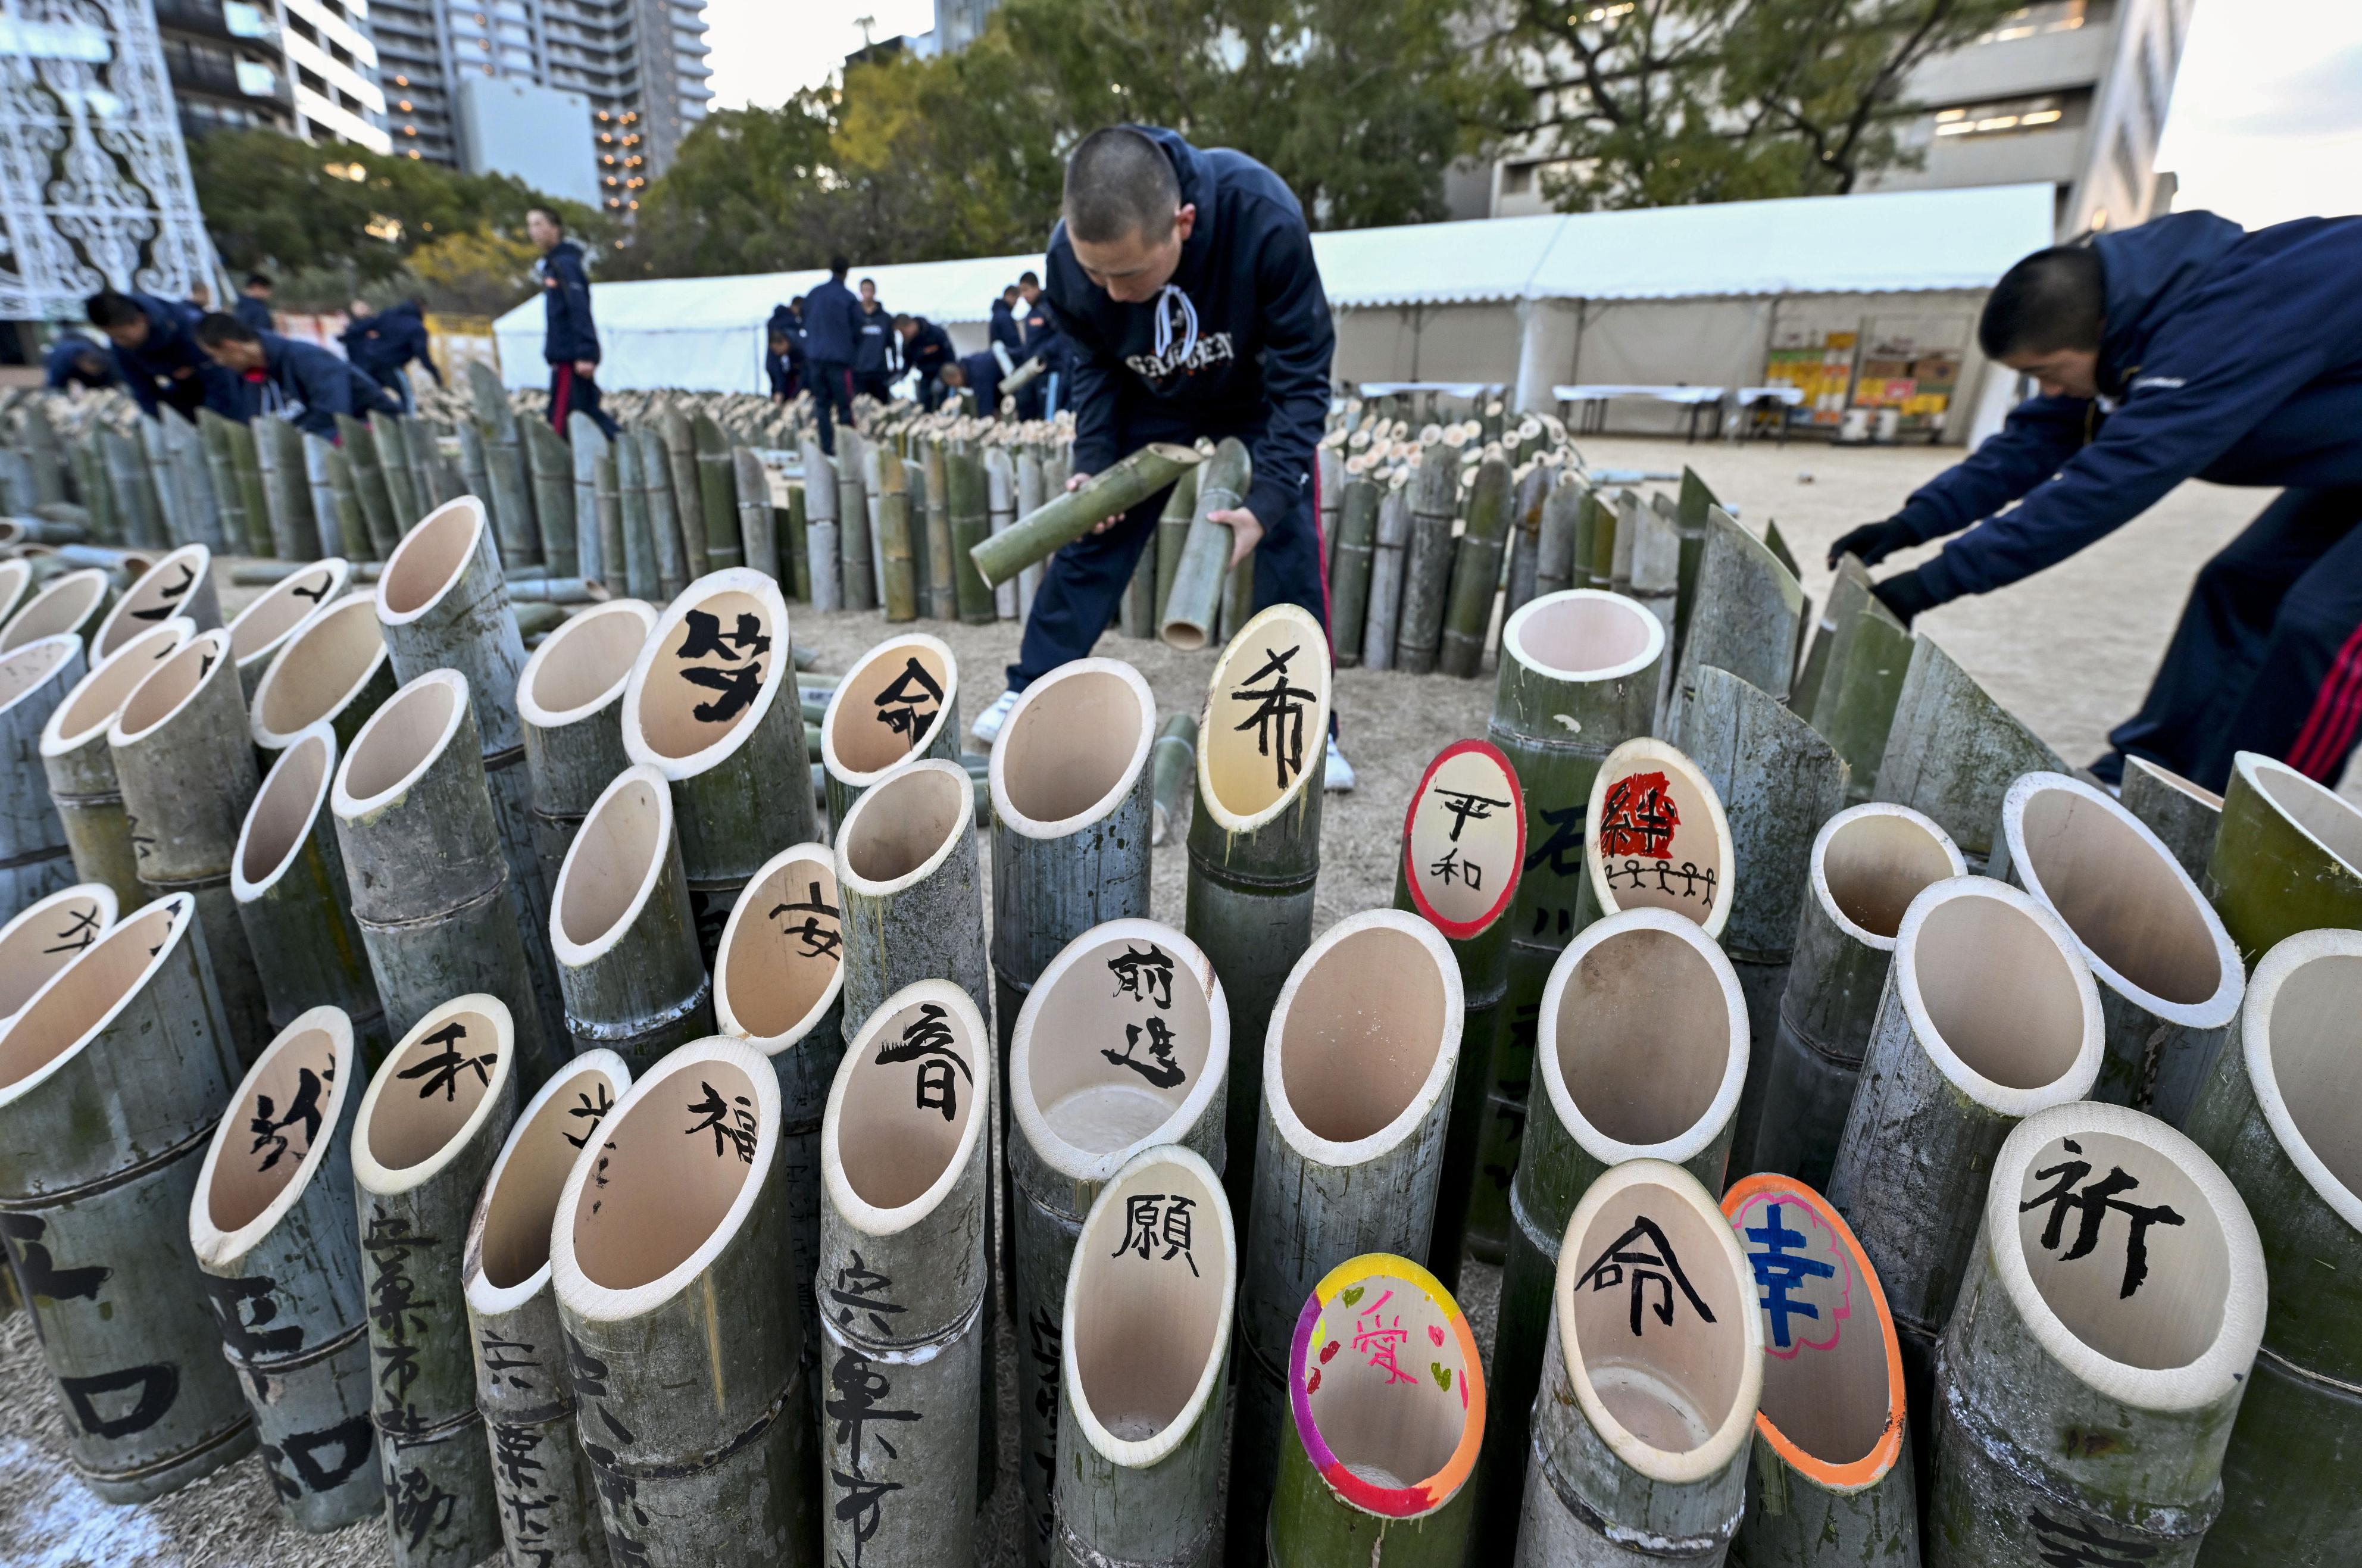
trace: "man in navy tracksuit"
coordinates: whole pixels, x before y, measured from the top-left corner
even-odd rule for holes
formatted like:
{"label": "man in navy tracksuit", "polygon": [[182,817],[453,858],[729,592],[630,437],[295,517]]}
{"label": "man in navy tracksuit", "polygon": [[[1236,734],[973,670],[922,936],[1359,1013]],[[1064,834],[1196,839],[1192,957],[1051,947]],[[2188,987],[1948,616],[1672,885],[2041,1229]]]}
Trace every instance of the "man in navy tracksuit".
{"label": "man in navy tracksuit", "polygon": [[[1293,602],[1327,624],[1312,461],[1329,406],[1334,330],[1300,204],[1276,174],[1232,149],[1197,149],[1169,129],[1126,126],[1098,129],[1078,144],[1066,169],[1063,218],[1050,236],[1045,270],[1051,318],[1072,347],[1075,483],[1148,443],[1239,436],[1251,449],[1253,477],[1242,506],[1211,514],[1234,530],[1234,561],[1253,550],[1255,607]],[[1111,619],[1164,502],[1163,491],[1057,552],[1046,565],[1008,682],[1012,694],[1059,665],[1087,655]],[[988,745],[1014,701],[1007,696],[981,715],[974,733]],[[1330,742],[1330,787],[1350,788],[1351,775]]]}
{"label": "man in navy tracksuit", "polygon": [[1986,354],[2036,379],[2043,394],[2020,404],[1999,435],[1913,495],[1894,518],[1853,531],[1833,547],[1873,563],[1894,550],[1959,533],[1937,558],[1876,585],[1880,597],[1903,614],[2003,586],[2057,563],[2139,514],[2187,478],[2285,490],[2202,570],[2141,711],[2109,735],[2114,748],[2092,770],[2113,784],[2127,754],[2139,755],[2216,791],[2224,787],[2236,751],[2261,752],[2331,785],[2341,776],[2362,721],[2362,218],[2304,219],[2251,232],[2212,214],[2192,211],[2025,259],[1995,286],[1979,327]]}
{"label": "man in navy tracksuit", "polygon": [[895,336],[892,329],[892,315],[879,304],[875,281],[866,278],[858,284],[858,333],[854,368],[854,384],[856,394],[868,396],[882,403],[891,400],[890,383],[901,368],[895,353]]}
{"label": "man in navy tracksuit", "polygon": [[349,361],[316,345],[268,333],[259,333],[233,315],[218,313],[204,316],[197,328],[197,341],[215,362],[239,378],[245,399],[238,418],[278,417],[292,421],[306,433],[335,442],[339,438],[337,414],[363,418],[372,412],[401,413],[399,403],[380,382]]}
{"label": "man in navy tracksuit", "polygon": [[1022,356],[1022,341],[1015,314],[1021,293],[1015,285],[1010,285],[990,303],[988,341],[1005,349],[1013,364]]}
{"label": "man in navy tracksuit", "polygon": [[801,388],[805,371],[804,353],[800,312],[803,303],[802,295],[793,301],[775,307],[767,326],[766,370],[774,401],[790,403]]}
{"label": "man in navy tracksuit", "polygon": [[852,422],[853,374],[863,322],[859,304],[844,282],[850,263],[840,256],[829,261],[829,278],[807,293],[802,314],[806,359],[814,403],[819,442],[824,454],[834,455],[833,416]]}
{"label": "man in navy tracksuit", "polygon": [[266,274],[252,271],[244,281],[239,297],[232,304],[230,312],[258,332],[269,332],[276,329],[270,302],[274,288],[273,281]]}
{"label": "man in navy tracksuit", "polygon": [[98,344],[77,333],[64,333],[47,351],[44,358],[45,387],[51,391],[65,391],[78,387],[99,391],[115,385],[117,379],[109,355]]}
{"label": "man in navy tracksuit", "polygon": [[348,360],[393,395],[405,414],[414,408],[414,398],[404,369],[416,361],[440,387],[443,380],[431,359],[429,336],[424,322],[422,306],[415,301],[403,301],[382,312],[376,312],[366,301],[355,299],[349,306],[350,323],[340,336]]}
{"label": "man in navy tracksuit", "polygon": [[191,305],[140,293],[120,294],[110,290],[90,296],[85,306],[88,318],[112,342],[116,370],[145,414],[158,418],[160,406],[168,405],[193,420],[199,407],[209,407],[226,418],[242,418],[245,401],[233,376],[213,361],[199,346],[193,332],[202,314]]}
{"label": "man in navy tracksuit", "polygon": [[582,412],[612,439],[621,431],[617,423],[602,411],[596,376],[601,352],[591,308],[590,290],[580,246],[565,238],[562,220],[548,209],[537,207],[527,210],[528,237],[544,253],[536,267],[546,307],[544,357],[550,369],[550,423],[562,436],[567,434],[571,413]]}
{"label": "man in navy tracksuit", "polygon": [[1016,394],[1016,410],[1020,419],[1033,420],[1053,416],[1062,405],[1059,395],[1065,379],[1064,346],[1044,303],[1038,275],[1029,270],[1020,276],[1021,313],[1017,321],[1022,346],[1016,361],[1021,364],[1040,359],[1047,361],[1040,373]]}
{"label": "man in navy tracksuit", "polygon": [[[958,358],[940,367],[937,372],[938,384],[955,397],[963,388],[974,393],[976,414],[988,418],[996,414],[999,404],[999,386],[1003,378],[998,356],[988,350]],[[938,402],[946,394],[939,393]]]}
{"label": "man in navy tracksuit", "polygon": [[957,362],[957,350],[944,329],[923,317],[904,315],[894,317],[902,364],[918,374],[918,400],[930,413],[940,405],[944,396],[940,373],[944,366]]}

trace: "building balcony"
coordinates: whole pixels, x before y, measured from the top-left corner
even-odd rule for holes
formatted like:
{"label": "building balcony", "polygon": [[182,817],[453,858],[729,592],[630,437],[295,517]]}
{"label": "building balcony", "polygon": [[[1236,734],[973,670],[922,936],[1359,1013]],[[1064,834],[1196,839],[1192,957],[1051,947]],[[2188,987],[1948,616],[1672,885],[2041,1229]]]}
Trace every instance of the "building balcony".
{"label": "building balcony", "polygon": [[155,14],[160,29],[215,39],[265,41],[276,39],[278,30],[270,9],[248,0],[154,0]]}
{"label": "building balcony", "polygon": [[167,50],[168,77],[177,93],[193,93],[242,103],[258,108],[273,107],[284,113],[292,113],[292,88],[284,73],[252,61],[222,61],[175,55]]}

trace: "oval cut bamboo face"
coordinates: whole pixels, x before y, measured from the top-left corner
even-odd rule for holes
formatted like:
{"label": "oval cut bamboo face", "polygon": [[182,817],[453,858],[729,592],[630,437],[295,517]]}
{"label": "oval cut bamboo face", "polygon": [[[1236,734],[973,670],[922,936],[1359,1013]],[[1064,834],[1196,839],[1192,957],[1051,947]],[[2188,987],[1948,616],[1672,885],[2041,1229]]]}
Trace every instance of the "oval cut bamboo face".
{"label": "oval cut bamboo face", "polygon": [[58,706],[45,728],[41,743],[44,756],[62,756],[104,733],[130,695],[147,677],[182,647],[195,630],[192,623],[177,617],[162,626],[144,632],[84,677]]}
{"label": "oval cut bamboo face", "polygon": [[354,1134],[378,1165],[388,1171],[402,1171],[434,1159],[469,1126],[480,1106],[497,1090],[510,1051],[502,1037],[508,1031],[487,1013],[464,1007],[436,1010],[377,1071],[378,1089]]}
{"label": "oval cut bamboo face", "polygon": [[676,761],[707,752],[754,721],[758,704],[789,663],[784,619],[776,624],[772,607],[752,592],[733,588],[708,593],[685,606],[680,620],[660,634],[665,642],[646,662],[636,705],[637,736],[657,756]]}
{"label": "oval cut bamboo face", "polygon": [[1733,897],[1730,839],[1720,801],[1711,785],[1685,755],[1659,740],[1641,738],[1620,745],[1602,764],[1590,796],[1585,856],[1593,890],[1605,911],[1653,907],[1674,911],[1718,935]]}
{"label": "oval cut bamboo face", "polygon": [[1733,1063],[1747,1031],[1743,1010],[1734,1019],[1731,997],[1713,962],[1674,931],[1613,915],[1591,928],[1560,958],[1545,995],[1545,1045],[1567,1096],[1584,1123],[1618,1143],[1639,1149],[1671,1144],[1698,1129],[1744,1069],[1743,1057]]}
{"label": "oval cut bamboo face", "polygon": [[487,518],[481,502],[469,496],[436,508],[405,536],[381,573],[377,600],[383,610],[397,619],[416,615],[447,590],[475,554]]}
{"label": "oval cut bamboo face", "polygon": [[1374,922],[1327,944],[1316,944],[1291,977],[1275,1015],[1279,1079],[1289,1112],[1314,1136],[1334,1143],[1354,1143],[1382,1132],[1405,1115],[1432,1076],[1449,1028],[1456,1040],[1460,999],[1435,955],[1414,933],[1395,924]]}
{"label": "oval cut bamboo face", "polygon": [[1525,855],[1526,826],[1522,791],[1507,756],[1490,743],[1467,739],[1446,747],[1429,766],[1411,801],[1406,821],[1405,874],[1417,910],[1448,937],[1462,941],[1485,931],[1507,910],[1513,899]]}
{"label": "oval cut bamboo face", "polygon": [[104,570],[91,569],[63,574],[47,585],[0,630],[0,654],[14,652],[40,638],[67,634],[81,635],[108,592],[109,582]]}
{"label": "oval cut bamboo face", "polygon": [[591,947],[612,933],[637,909],[672,840],[670,790],[653,769],[635,769],[623,776],[603,793],[586,818],[563,863],[553,917],[559,935],[575,949]]}
{"label": "oval cut bamboo face", "polygon": [[1962,878],[1932,886],[1921,898],[1935,900],[1918,927],[1898,944],[1899,983],[1916,996],[1941,1043],[1971,1071],[2008,1090],[2036,1090],[2059,1082],[2076,1070],[2089,1033],[2096,1031],[2095,1007],[2085,1008],[2088,976],[2079,974],[2081,963],[2030,911],[1992,892],[2000,886],[1981,878]]}
{"label": "oval cut bamboo face", "polygon": [[1314,1467],[1343,1500],[1382,1518],[1408,1518],[1430,1512],[1451,1500],[1471,1474],[1486,1416],[1483,1373],[1473,1334],[1453,1296],[1423,1267],[1392,1254],[1364,1254],[1332,1269],[1315,1288],[1299,1318],[1290,1355],[1290,1395],[1295,1430]]}
{"label": "oval cut bamboo face", "polygon": [[1135,1159],[1094,1205],[1076,1251],[1066,1300],[1075,1406],[1118,1442],[1145,1442],[1163,1433],[1207,1393],[1228,1336],[1235,1264],[1227,1202],[1220,1184],[1201,1160],[1184,1161],[1164,1151]]}
{"label": "oval cut bamboo face", "polygon": [[31,573],[30,564],[22,558],[11,558],[0,562],[0,625],[5,625],[6,619],[21,602],[29,585]]}
{"label": "oval cut bamboo face", "polygon": [[116,917],[116,900],[112,890],[102,884],[77,884],[29,905],[0,930],[0,1023],[20,1010],[47,980],[93,945]]}
{"label": "oval cut bamboo face", "polygon": [[2284,764],[2251,754],[2242,754],[2238,762],[2260,793],[2286,817],[2358,877],[2362,877],[2362,814],[2333,792]]}
{"label": "oval cut bamboo face", "polygon": [[1966,874],[1966,867],[1957,850],[1934,823],[1908,808],[1874,803],[1841,812],[1820,830],[1813,850],[1816,888],[1826,890],[1826,901],[1860,939],[1890,952],[1904,911],[1920,891],[1934,882]]}
{"label": "oval cut bamboo face", "polygon": [[530,721],[548,728],[575,719],[618,698],[657,619],[653,608],[636,600],[618,600],[569,617],[552,632],[534,653],[521,677],[520,707]]}
{"label": "oval cut bamboo face", "polygon": [[[2354,1025],[2362,1016],[2362,938],[2346,932],[2309,933],[2275,949],[2257,967],[2245,1038],[2259,1098],[2277,1100],[2321,1174],[2305,1173],[2316,1185],[2323,1175],[2341,1190],[2330,1198],[2350,1217],[2362,1211],[2362,1057],[2355,1052]],[[2253,1064],[2260,1044],[2264,1062]]]}
{"label": "oval cut bamboo face", "polygon": [[237,881],[241,889],[258,888],[272,879],[309,834],[327,790],[335,762],[333,734],[323,728],[304,734],[284,749],[267,775],[245,820],[237,863]]}
{"label": "oval cut bamboo face", "polygon": [[993,751],[993,780],[1014,821],[1029,824],[1062,824],[1103,814],[1133,779],[1145,761],[1154,723],[1154,700],[1135,672],[1110,660],[1087,660],[1063,667],[1027,690]]}
{"label": "oval cut bamboo face", "polygon": [[610,1119],[572,1220],[575,1261],[587,1280],[609,1290],[634,1291],[665,1277],[702,1247],[727,1218],[752,1176],[764,1127],[757,1088],[750,1076],[727,1060],[692,1060],[650,1080],[642,1096]]}
{"label": "oval cut bamboo face", "polygon": [[825,714],[826,759],[844,774],[858,779],[875,775],[925,749],[955,712],[957,671],[950,647],[933,636],[913,635],[891,639],[873,649],[840,682]]}
{"label": "oval cut bamboo face", "polygon": [[343,1090],[338,1035],[324,1024],[299,1020],[269,1050],[242,1085],[229,1108],[211,1164],[205,1212],[213,1228],[225,1233],[239,1231],[263,1214],[303,1174],[325,1130],[332,1134],[337,1123],[337,1101]]}
{"label": "oval cut bamboo face", "polygon": [[944,1177],[966,1146],[970,1124],[978,1115],[990,1074],[986,1042],[977,1036],[966,1015],[942,1000],[907,991],[897,994],[903,1005],[872,1018],[845,1055],[831,1115],[835,1133],[834,1151],[854,1195],[876,1210],[894,1210],[917,1203]]}
{"label": "oval cut bamboo face", "polygon": [[1601,679],[1639,669],[1663,649],[1663,627],[1646,608],[1625,597],[1595,590],[1572,590],[1534,600],[1511,617],[1503,633],[1504,646],[1518,660],[1550,675],[1567,679]]}
{"label": "oval cut bamboo face", "polygon": [[339,712],[354,692],[388,657],[372,598],[364,592],[346,594],[296,631],[257,686],[253,703],[257,734],[284,737]]}
{"label": "oval cut bamboo face", "polygon": [[297,569],[264,592],[228,624],[231,657],[243,668],[275,649],[287,636],[344,589],[351,571],[348,564],[339,558],[328,558]]}
{"label": "oval cut bamboo face", "polygon": [[210,550],[204,545],[193,544],[173,550],[136,580],[102,625],[91,649],[94,661],[110,657],[138,635],[182,613],[192,594],[202,589],[211,567]]}
{"label": "oval cut bamboo face", "polygon": [[1247,827],[1300,790],[1308,767],[1318,789],[1328,732],[1332,679],[1326,636],[1317,622],[1302,609],[1282,603],[1257,613],[1242,628],[1216,663],[1200,731],[1199,786],[1210,806],[1235,829]]}
{"label": "oval cut bamboo face", "polygon": [[1024,1088],[1032,1110],[1058,1140],[1087,1154],[1105,1154],[1140,1143],[1162,1127],[1198,1092],[1211,1064],[1212,1017],[1208,996],[1211,970],[1177,934],[1141,921],[1112,922],[1121,934],[1087,933],[1060,955],[1038,984],[1023,1052]]}
{"label": "oval cut bamboo face", "polygon": [[952,764],[914,764],[865,794],[849,813],[841,830],[839,848],[848,870],[861,883],[889,885],[924,871],[971,823],[974,810],[973,788],[961,769]]}
{"label": "oval cut bamboo face", "polygon": [[418,679],[398,690],[358,734],[342,768],[339,787],[346,797],[354,801],[370,801],[397,787],[428,763],[452,735],[465,695],[464,680]]}
{"label": "oval cut bamboo face", "polygon": [[223,658],[228,638],[226,633],[215,631],[198,635],[154,669],[129,695],[116,719],[110,737],[115,745],[133,743],[155,730],[187,702]]}
{"label": "oval cut bamboo face", "polygon": [[70,637],[45,638],[39,642],[0,656],[0,712],[45,685],[56,672],[77,654],[80,646]]}
{"label": "oval cut bamboo face", "polygon": [[778,1040],[796,1032],[827,1005],[842,975],[842,907],[832,855],[816,845],[797,847],[776,858],[743,890],[723,939],[715,974],[715,1003],[725,1027],[740,1030],[757,1042]]}
{"label": "oval cut bamboo face", "polygon": [[584,1150],[598,1144],[602,1124],[629,1085],[628,1070],[612,1052],[593,1051],[576,1060],[546,1084],[521,1118],[482,1196],[476,1260],[483,1280],[496,1290],[511,1290],[532,1280],[549,1262],[553,1221],[567,1176]]}
{"label": "oval cut bamboo face", "polygon": [[7,1091],[69,1053],[103,1023],[163,961],[164,949],[186,929],[183,917],[194,905],[189,895],[177,895],[150,904],[122,921],[52,979],[0,1032],[0,1101],[9,1098]]}

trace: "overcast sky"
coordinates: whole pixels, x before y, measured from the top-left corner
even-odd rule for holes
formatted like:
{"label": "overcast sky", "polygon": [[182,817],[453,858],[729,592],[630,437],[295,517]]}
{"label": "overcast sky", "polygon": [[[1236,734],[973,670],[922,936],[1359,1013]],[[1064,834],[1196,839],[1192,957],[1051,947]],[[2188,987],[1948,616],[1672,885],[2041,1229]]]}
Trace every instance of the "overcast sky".
{"label": "overcast sky", "polygon": [[[2252,227],[2301,215],[2362,213],[2362,4],[2356,0],[2200,0],[2181,64],[2158,165],[2180,174],[2181,208],[2208,207]],[[864,37],[858,19],[870,17],[875,39],[927,31],[933,25],[929,0],[708,0],[709,44],[716,107],[779,104],[797,88],[823,82]]]}

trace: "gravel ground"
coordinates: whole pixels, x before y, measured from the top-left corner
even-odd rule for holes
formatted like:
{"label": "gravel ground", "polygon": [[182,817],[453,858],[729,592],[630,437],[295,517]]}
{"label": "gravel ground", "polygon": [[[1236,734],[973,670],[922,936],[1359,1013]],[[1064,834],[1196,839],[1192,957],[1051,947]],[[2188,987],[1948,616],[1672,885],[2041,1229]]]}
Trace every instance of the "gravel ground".
{"label": "gravel ground", "polygon": [[[1946,606],[1918,623],[2073,764],[2103,750],[2105,732],[2138,704],[2197,567],[2270,498],[2191,482],[2123,531],[2065,565],[2003,593]],[[20,1315],[0,1327],[0,1563],[9,1568],[73,1568],[117,1564],[271,1564],[275,1568],[351,1568],[391,1562],[373,1520],[327,1537],[305,1537],[282,1526],[259,1461],[249,1458],[156,1505],[115,1509],[94,1502],[62,1464],[64,1432],[26,1320]],[[1483,734],[1492,681],[1340,671],[1336,702],[1361,789],[1326,803],[1316,926],[1391,900],[1393,856],[1409,793],[1432,754],[1452,739]],[[1828,542],[1855,524],[1889,515],[1911,489],[1958,457],[1950,448],[1850,449],[1593,438],[1582,444],[1593,465],[1672,470],[1688,462],[1752,525],[1775,518],[1805,568],[1805,588],[1818,601],[1829,580],[1820,562]],[[964,716],[971,718],[999,691],[1018,638],[1014,624],[980,628],[921,623],[953,646],[965,675]],[[1098,651],[1131,661],[1150,682],[1164,712],[1198,707],[1213,657],[1110,635]],[[1001,1379],[1002,1475],[986,1518],[979,1562],[1017,1562],[1014,1378]],[[792,619],[796,641],[821,651],[824,669],[838,669],[887,633],[877,615],[801,613]],[[1178,927],[1183,916],[1182,856],[1170,847],[1155,856],[1152,914]],[[1476,1264],[1463,1277],[1463,1298],[1481,1343],[1489,1348],[1497,1272]],[[255,591],[224,585],[224,611],[234,613]],[[1004,1318],[999,1364],[1017,1364]]]}

